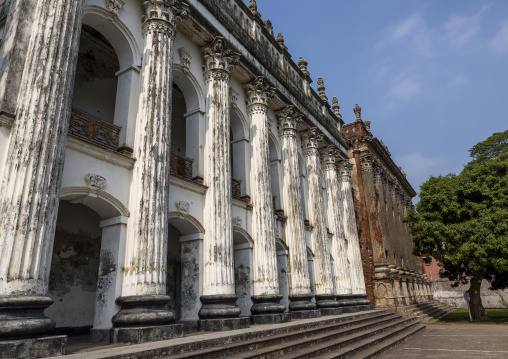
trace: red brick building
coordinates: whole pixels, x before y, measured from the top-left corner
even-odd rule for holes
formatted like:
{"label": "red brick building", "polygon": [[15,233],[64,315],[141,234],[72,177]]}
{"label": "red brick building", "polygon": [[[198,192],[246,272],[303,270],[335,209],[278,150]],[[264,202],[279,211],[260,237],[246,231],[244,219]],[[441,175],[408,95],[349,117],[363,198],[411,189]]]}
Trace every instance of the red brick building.
{"label": "red brick building", "polygon": [[370,121],[363,121],[361,117],[361,109],[357,104],[354,110],[356,117],[355,122],[345,125],[343,130],[350,147],[348,154],[351,163],[354,167],[352,176],[353,194],[362,255],[363,266],[368,296],[375,307],[393,307],[431,300],[430,284],[423,271],[419,257],[412,255],[413,242],[408,227],[402,220],[413,205],[412,198],[417,194],[406,178],[406,174],[395,164],[387,147],[382,141],[374,137],[370,129]]}

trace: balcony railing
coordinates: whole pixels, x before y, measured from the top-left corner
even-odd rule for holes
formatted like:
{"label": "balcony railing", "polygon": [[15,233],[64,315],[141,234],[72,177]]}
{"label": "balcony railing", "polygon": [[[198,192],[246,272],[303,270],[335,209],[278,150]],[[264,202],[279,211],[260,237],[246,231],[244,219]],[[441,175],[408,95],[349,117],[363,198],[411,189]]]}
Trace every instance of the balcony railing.
{"label": "balcony railing", "polygon": [[98,118],[82,110],[76,108],[72,108],[68,134],[90,143],[116,151],[119,143],[119,135],[121,128]]}
{"label": "balcony railing", "polygon": [[233,198],[242,199],[241,186],[241,181],[233,178],[231,179],[232,191],[232,196]]}
{"label": "balcony railing", "polygon": [[192,180],[192,170],[193,160],[174,152],[171,152],[170,165],[170,174]]}

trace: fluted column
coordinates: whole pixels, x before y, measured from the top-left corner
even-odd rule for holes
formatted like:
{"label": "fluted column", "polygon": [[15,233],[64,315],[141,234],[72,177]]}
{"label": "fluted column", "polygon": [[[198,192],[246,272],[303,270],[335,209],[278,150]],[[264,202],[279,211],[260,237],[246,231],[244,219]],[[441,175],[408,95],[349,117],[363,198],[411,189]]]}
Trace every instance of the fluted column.
{"label": "fluted column", "polygon": [[340,202],[342,208],[344,232],[347,243],[347,255],[349,263],[351,286],[353,296],[357,297],[357,303],[360,305],[369,305],[370,302],[366,299],[367,295],[361,255],[360,250],[360,245],[354,209],[351,182],[351,173],[353,166],[347,160],[341,162],[338,167],[339,172]]}
{"label": "fluted column", "polygon": [[323,200],[322,181],[322,172],[319,149],[319,142],[322,141],[323,135],[318,132],[316,128],[311,128],[302,135],[302,143],[304,155],[306,160],[309,195],[308,202],[309,218],[314,228],[311,234],[312,245],[314,252],[314,277],[316,296],[316,303],[318,308],[335,308],[339,305],[335,300],[334,285],[332,275],[332,269],[330,263],[330,252]]}
{"label": "fluted column", "polygon": [[282,189],[283,191],[283,202],[285,214],[288,219],[285,226],[285,236],[287,244],[289,248],[289,271],[288,275],[290,290],[290,310],[294,311],[309,310],[315,309],[315,304],[311,302],[313,295],[310,289],[310,282],[307,258],[303,212],[302,203],[302,194],[300,190],[300,184],[298,160],[297,137],[297,124],[302,121],[301,115],[295,110],[293,106],[288,106],[278,114],[278,128],[281,139],[282,155],[283,181]]}
{"label": "fluted column", "polygon": [[253,207],[252,220],[252,234],[254,242],[253,255],[254,295],[252,299],[254,304],[250,311],[254,314],[272,314],[285,312],[286,307],[279,303],[283,296],[279,294],[276,247],[274,228],[275,227],[272,199],[269,153],[269,143],[268,102],[275,92],[261,76],[246,86],[247,100],[247,112],[251,121],[251,174],[252,194],[251,198]]}
{"label": "fluted column", "polygon": [[166,2],[153,0],[144,2],[145,14],[142,20],[144,44],[141,77],[141,93],[139,99],[134,146],[135,163],[132,176],[129,205],[131,213],[128,224],[122,297],[116,300],[122,309],[113,319],[114,327],[125,327],[168,324],[174,322],[174,312],[165,308],[170,301],[170,297],[166,295],[166,280],[169,195],[170,145],[171,116],[172,112],[173,63],[175,24],[187,12],[185,4],[178,1]]}
{"label": "fluted column", "polygon": [[203,292],[201,299],[203,306],[199,312],[200,318],[237,317],[240,313],[240,309],[236,307],[236,301],[234,275],[234,262],[231,209],[232,203],[230,153],[230,134],[229,89],[230,71],[239,60],[239,55],[227,47],[223,38],[217,36],[211,44],[203,48],[204,62],[204,76],[206,91],[206,133],[204,155],[205,168],[204,179],[205,184],[208,188],[205,197],[204,220],[206,233],[203,244],[204,265]]}
{"label": "fluted column", "polygon": [[[20,335],[34,336],[45,332],[54,327],[54,322],[43,315],[44,310],[53,302],[47,295],[51,261],[65,153],[74,79],[82,20],[83,0],[41,0],[31,4],[36,9],[22,75],[19,95],[0,186],[0,337],[12,337]],[[50,351],[41,353],[56,355]]]}
{"label": "fluted column", "polygon": [[329,227],[333,234],[331,251],[334,258],[333,265],[333,279],[335,283],[335,293],[341,305],[348,305],[346,297],[352,295],[350,272],[347,255],[347,245],[343,223],[344,215],[342,212],[339,181],[337,171],[337,150],[332,146],[330,146],[321,151],[323,163],[324,174],[326,182],[326,191],[328,196],[327,205],[327,212]]}

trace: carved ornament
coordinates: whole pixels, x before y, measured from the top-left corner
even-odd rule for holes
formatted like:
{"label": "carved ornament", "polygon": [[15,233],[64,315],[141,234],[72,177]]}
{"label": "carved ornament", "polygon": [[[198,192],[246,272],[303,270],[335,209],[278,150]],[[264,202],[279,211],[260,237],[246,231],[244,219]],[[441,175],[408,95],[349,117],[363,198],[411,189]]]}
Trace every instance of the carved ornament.
{"label": "carved ornament", "polygon": [[148,0],[144,2],[145,13],[142,18],[143,24],[143,30],[144,34],[149,33],[164,33],[171,37],[175,35],[174,28],[178,22],[188,15],[189,11],[189,5],[181,0]]}
{"label": "carved ornament", "polygon": [[265,79],[264,77],[257,77],[255,80],[245,85],[247,96],[246,102],[247,106],[257,104],[261,104],[267,106],[268,102],[275,94],[275,88],[271,87]]}
{"label": "carved ornament", "polygon": [[125,1],[123,0],[107,0],[106,3],[106,7],[110,14],[114,16],[118,16],[119,12],[123,7],[125,5]]}
{"label": "carved ornament", "polygon": [[352,172],[353,166],[349,161],[345,160],[344,161],[340,161],[338,164],[338,169],[339,181],[344,182],[350,181]]}
{"label": "carved ornament", "polygon": [[357,122],[362,120],[361,117],[361,110],[362,110],[360,106],[357,104],[356,104],[353,110],[355,114],[356,118],[356,120]]}
{"label": "carved ornament", "polygon": [[226,45],[226,43],[223,37],[217,36],[210,44],[206,46],[202,49],[205,65],[203,65],[203,71],[216,70],[214,71],[221,70],[229,73],[234,66],[239,63],[240,58],[240,54],[234,51]]}
{"label": "carved ornament", "polygon": [[180,63],[182,67],[185,74],[188,74],[190,70],[190,66],[192,58],[189,51],[183,47],[182,47],[178,49],[178,51],[180,58]]}
{"label": "carved ornament", "polygon": [[342,117],[339,110],[340,110],[340,106],[338,100],[336,96],[334,96],[332,100],[332,108],[336,117],[340,120],[342,120]]}
{"label": "carved ornament", "polygon": [[325,87],[323,79],[320,77],[319,79],[318,77],[317,85],[318,83],[317,89],[319,92],[320,97],[324,102],[328,103],[328,99],[326,95],[325,94]]}
{"label": "carved ornament", "polygon": [[303,57],[300,57],[298,61],[298,65],[301,70],[305,76],[311,77],[310,76],[310,74],[307,69],[308,63]]}
{"label": "carved ornament", "polygon": [[287,135],[296,136],[296,130],[298,124],[303,123],[303,115],[296,110],[294,106],[291,105],[286,107],[277,114],[279,135]]}
{"label": "carved ornament", "polygon": [[238,227],[242,227],[242,218],[238,217],[234,217],[233,216],[232,221],[233,226]]}
{"label": "carved ornament", "polygon": [[181,200],[177,200],[175,203],[176,208],[181,212],[181,213],[186,214],[189,212],[190,208],[190,204],[187,202]]}
{"label": "carved ornament", "polygon": [[85,181],[90,188],[98,190],[101,190],[106,186],[107,180],[103,177],[99,175],[91,173],[89,173],[84,176]]}
{"label": "carved ornament", "polygon": [[302,136],[302,146],[306,155],[311,155],[309,154],[315,152],[313,151],[308,152],[310,151],[308,150],[317,150],[319,147],[319,143],[323,141],[323,134],[319,133],[319,131],[315,127],[306,131]]}

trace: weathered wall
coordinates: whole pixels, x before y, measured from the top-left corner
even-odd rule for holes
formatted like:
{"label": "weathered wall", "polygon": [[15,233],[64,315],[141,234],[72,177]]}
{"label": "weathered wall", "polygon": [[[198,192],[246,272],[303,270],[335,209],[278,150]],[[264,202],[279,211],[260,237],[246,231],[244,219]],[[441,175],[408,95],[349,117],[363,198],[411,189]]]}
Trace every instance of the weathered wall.
{"label": "weathered wall", "polygon": [[59,209],[49,282],[49,295],[55,303],[46,310],[46,315],[55,320],[57,327],[81,327],[92,326],[98,275],[101,240],[101,231],[99,227],[100,217],[90,209],[80,204],[72,204],[66,201],[61,201]]}
{"label": "weathered wall", "polygon": [[167,261],[167,279],[166,283],[167,289],[167,293],[172,299],[171,305],[175,310],[175,319],[179,320],[181,316],[181,248],[179,240],[180,236],[180,232],[173,226],[169,225],[168,230],[168,244],[167,252],[168,256]]}
{"label": "weathered wall", "polygon": [[[452,286],[453,282],[446,279],[440,279],[436,280],[432,280],[431,282],[434,299],[457,307],[458,308],[467,308],[467,304],[463,296],[465,292],[469,289],[469,284],[465,285],[460,285],[454,289]],[[486,280],[482,280],[481,293],[482,302],[485,308],[508,308],[508,290],[497,290],[493,291],[488,289],[490,285]]]}

